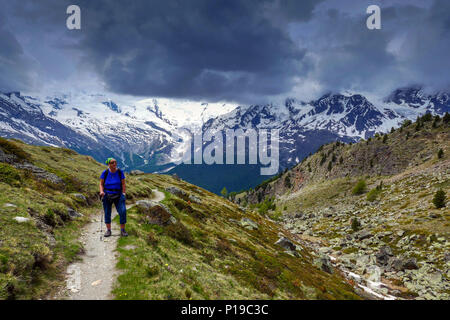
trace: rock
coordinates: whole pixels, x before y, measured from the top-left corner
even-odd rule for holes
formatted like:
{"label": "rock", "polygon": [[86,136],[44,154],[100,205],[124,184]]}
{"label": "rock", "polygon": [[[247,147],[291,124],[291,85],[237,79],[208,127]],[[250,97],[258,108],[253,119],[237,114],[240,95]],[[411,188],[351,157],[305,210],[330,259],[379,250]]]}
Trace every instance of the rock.
{"label": "rock", "polygon": [[361,240],[368,239],[372,237],[374,235],[368,231],[364,230],[360,232],[357,236],[358,239]]}
{"label": "rock", "polygon": [[333,273],[333,269],[330,258],[326,255],[322,254],[320,257],[314,260],[314,265],[318,267],[320,269],[326,272],[331,274]]}
{"label": "rock", "polygon": [[15,217],[12,219],[20,223],[28,222],[30,220],[29,218],[16,216],[17,217]]}
{"label": "rock", "polygon": [[69,216],[71,219],[75,219],[83,216],[84,215],[80,213],[71,208],[68,207],[67,210],[67,212]]}
{"label": "rock", "polygon": [[29,163],[14,163],[13,166],[19,169],[31,171],[33,175],[35,175],[38,179],[47,180],[55,184],[64,184],[64,182],[60,177],[41,168],[36,166]]}
{"label": "rock", "polygon": [[189,195],[189,198],[188,199],[192,202],[197,203],[201,203],[202,201],[201,199],[193,195]]}
{"label": "rock", "polygon": [[130,173],[130,175],[141,175],[145,174],[143,171],[139,170],[131,170]]}
{"label": "rock", "polygon": [[155,203],[151,201],[147,200],[136,201],[136,205],[138,205],[140,212],[146,215],[146,219],[147,223],[152,224],[156,224],[162,226],[164,226],[178,222],[175,217],[173,217],[170,211],[164,204],[160,203]]}
{"label": "rock", "polygon": [[398,237],[402,237],[405,232],[406,231],[400,230],[396,232],[396,234]]}
{"label": "rock", "polygon": [[139,208],[146,210],[156,205],[157,203],[153,201],[149,200],[139,200],[137,201],[136,201],[135,205]]}
{"label": "rock", "polygon": [[450,252],[446,252],[444,255],[444,261],[446,262],[450,262]]}
{"label": "rock", "polygon": [[382,271],[379,267],[375,265],[371,265],[366,268],[366,272],[368,275],[368,280],[373,282],[377,282],[377,283],[381,281],[381,277]]}
{"label": "rock", "polygon": [[181,180],[179,176],[175,173],[171,176],[176,180],[179,181]]}
{"label": "rock", "polygon": [[87,205],[87,198],[82,194],[78,193],[74,193],[73,196],[78,199],[86,203]]}
{"label": "rock", "polygon": [[442,274],[439,272],[432,272],[434,273],[430,273],[427,278],[428,278],[430,284],[435,285],[439,285],[442,281]]}
{"label": "rock", "polygon": [[17,206],[13,204],[9,203],[5,203],[3,206],[3,207],[7,208],[11,207],[9,208],[17,208]]}
{"label": "rock", "polygon": [[189,197],[188,196],[186,192],[176,187],[175,187],[172,186],[165,189],[166,191],[179,197],[184,199],[185,198]]}
{"label": "rock", "polygon": [[388,246],[383,246],[380,250],[376,255],[376,260],[378,264],[383,265],[387,265],[389,261],[389,259],[393,256],[391,248]]}
{"label": "rock", "polygon": [[296,213],[294,216],[294,218],[298,219],[303,217],[303,214],[301,213]]}
{"label": "rock", "polygon": [[403,262],[402,268],[405,269],[411,270],[414,269],[418,269],[418,265],[417,264],[416,258],[410,258]]}
{"label": "rock", "polygon": [[285,237],[281,237],[275,244],[280,246],[288,250],[295,251],[296,249],[296,245],[291,241],[287,238]]}
{"label": "rock", "polygon": [[252,230],[257,230],[258,228],[258,224],[252,220],[248,218],[242,218],[240,221],[241,226],[242,226],[247,229]]}

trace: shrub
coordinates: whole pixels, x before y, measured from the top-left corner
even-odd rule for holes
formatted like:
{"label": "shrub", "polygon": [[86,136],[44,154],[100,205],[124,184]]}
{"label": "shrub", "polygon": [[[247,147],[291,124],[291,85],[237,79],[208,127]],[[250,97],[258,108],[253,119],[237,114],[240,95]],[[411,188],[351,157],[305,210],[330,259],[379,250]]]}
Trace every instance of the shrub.
{"label": "shrub", "polygon": [[0,137],[0,148],[2,148],[5,153],[15,155],[20,161],[30,160],[31,158],[32,157],[15,143],[8,140]]}
{"label": "shrub", "polygon": [[371,202],[375,201],[379,194],[380,194],[381,190],[377,188],[379,187],[377,185],[377,187],[369,191],[367,195],[367,200]]}
{"label": "shrub", "polygon": [[20,187],[20,183],[21,179],[20,171],[8,164],[2,163],[0,163],[0,181],[1,181],[10,185],[14,187]]}
{"label": "shrub", "polygon": [[331,171],[332,167],[332,162],[331,160],[328,164],[327,170],[330,171]]}
{"label": "shrub", "polygon": [[222,191],[221,189],[221,193],[223,197],[227,197],[228,192],[227,191],[226,187],[223,187]]}
{"label": "shrub", "polygon": [[388,138],[387,134],[383,136],[382,142],[385,143],[387,142],[387,138]]}
{"label": "shrub", "polygon": [[447,112],[446,112],[442,119],[445,124],[446,122],[446,124],[450,122],[450,114]]}
{"label": "shrub", "polygon": [[442,148],[440,149],[439,150],[437,154],[439,160],[440,159],[442,158],[444,153]]}
{"label": "shrub", "polygon": [[352,192],[354,195],[358,195],[363,194],[366,190],[366,183],[364,179],[362,179],[358,181],[356,185],[353,189]]}
{"label": "shrub", "polygon": [[165,228],[165,230],[166,234],[175,239],[188,245],[192,245],[194,244],[194,240],[191,233],[189,229],[182,224],[181,222],[178,222],[174,224],[171,224]]}
{"label": "shrub", "polygon": [[284,186],[287,188],[291,188],[292,185],[290,180],[290,176],[288,175],[286,175],[284,182]]}
{"label": "shrub", "polygon": [[324,165],[323,164],[326,160],[326,156],[323,152],[321,155],[320,165]]}
{"label": "shrub", "polygon": [[421,120],[424,122],[432,121],[433,119],[432,114],[430,113],[426,113],[426,114],[422,116]]}
{"label": "shrub", "polygon": [[402,127],[406,127],[412,124],[412,121],[408,119],[406,120],[404,120],[401,126]]}
{"label": "shrub", "polygon": [[361,228],[361,224],[357,218],[355,216],[353,219],[352,217],[351,223],[351,227],[354,232],[356,232]]}
{"label": "shrub", "polygon": [[441,208],[445,207],[446,201],[446,196],[445,192],[441,189],[439,189],[435,194],[433,199],[432,201],[436,208]]}

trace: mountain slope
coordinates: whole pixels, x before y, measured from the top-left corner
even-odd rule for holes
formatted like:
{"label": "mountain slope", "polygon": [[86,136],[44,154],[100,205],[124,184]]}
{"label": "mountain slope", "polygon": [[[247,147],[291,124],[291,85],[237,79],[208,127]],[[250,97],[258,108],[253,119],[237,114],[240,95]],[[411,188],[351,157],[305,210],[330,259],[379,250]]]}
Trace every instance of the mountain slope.
{"label": "mountain slope", "polygon": [[[129,211],[127,227],[130,236],[119,240],[119,267],[124,274],[119,278],[114,292],[117,299],[221,299],[225,298],[328,299],[359,299],[352,288],[338,272],[328,273],[314,265],[314,255],[295,240],[291,234],[257,213],[241,209],[236,205],[207,191],[169,176],[148,174],[150,175],[127,175],[127,202],[133,202],[139,199],[151,199],[153,187],[165,192],[164,207],[155,207],[149,200],[145,200]],[[102,209],[97,199],[98,177],[104,167],[91,157],[80,155],[69,149],[28,145],[19,141],[0,139],[0,221],[0,298],[5,299],[32,299],[50,297],[63,285],[63,272],[68,263],[81,256],[83,245],[77,240],[85,224]],[[158,225],[153,219],[166,221],[169,213],[171,223]],[[281,235],[292,240],[284,239],[276,245]]]}
{"label": "mountain slope", "polygon": [[[445,120],[424,116],[415,123],[407,123],[393,132],[354,144],[333,143],[325,145],[315,154],[307,158],[297,166],[247,192],[233,196],[237,203],[246,204],[279,220],[280,224],[309,243],[310,247],[331,258],[338,267],[358,284],[368,286],[379,294],[407,298],[450,299],[450,271],[448,250],[450,245],[450,211],[448,206],[438,209],[432,202],[437,190],[442,189],[448,196],[450,184],[450,117],[447,113]],[[438,156],[439,149],[443,153]]]}

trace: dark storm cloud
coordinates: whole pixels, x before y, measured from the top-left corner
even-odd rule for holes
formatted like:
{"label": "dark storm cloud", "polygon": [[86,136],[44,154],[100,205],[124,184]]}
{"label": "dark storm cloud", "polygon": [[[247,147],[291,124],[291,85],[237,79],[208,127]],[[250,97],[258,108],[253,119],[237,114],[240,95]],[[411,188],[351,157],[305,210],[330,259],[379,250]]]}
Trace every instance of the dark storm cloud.
{"label": "dark storm cloud", "polygon": [[[288,92],[293,85],[293,76],[305,73],[308,67],[302,60],[306,51],[295,46],[285,30],[270,21],[271,9],[282,19],[304,21],[311,18],[315,4],[322,1],[304,1],[282,0],[273,1],[239,0],[215,1],[207,0],[185,1],[180,0],[164,1],[135,0],[130,2],[101,0],[91,1],[75,1],[82,9],[82,30],[78,32],[81,39],[78,44],[82,63],[92,68],[113,92],[136,95],[175,97],[215,100],[245,100]],[[19,4],[8,5],[16,20],[29,19],[21,28],[33,33],[32,24],[47,32],[66,26],[60,13],[71,3],[66,1],[42,1],[37,2],[24,1]],[[77,34],[65,32],[63,36],[68,37]]]}
{"label": "dark storm cloud", "polygon": [[[444,70],[450,70],[450,60],[447,55],[450,50],[450,1],[432,1],[430,8],[425,8],[405,3],[393,7],[382,1],[381,5],[382,30],[370,30],[366,28],[366,19],[368,15],[363,11],[359,14],[349,14],[350,10],[329,9],[306,24],[312,29],[310,39],[317,39],[309,43],[308,50],[316,59],[315,66],[304,81],[314,80],[321,84],[324,91],[330,90],[337,91],[348,89],[385,94],[397,87],[414,84],[421,84],[433,90],[448,89],[450,84],[450,79]],[[363,3],[361,7],[367,7],[371,2]]]}
{"label": "dark storm cloud", "polygon": [[[109,5],[109,1],[96,1],[96,5],[112,8],[105,11],[99,10],[92,16],[86,26],[88,30],[87,36],[82,43],[92,64],[113,91],[138,95],[152,95],[170,97],[185,97],[197,99],[230,100],[248,100],[256,97],[287,92],[293,86],[292,77],[303,72],[302,59],[305,51],[297,48],[284,30],[273,26],[263,13],[267,1],[206,1],[174,1],[151,3],[147,1],[135,1],[132,6],[124,4]],[[307,13],[302,12],[304,20],[311,16],[312,5],[307,5]]]}
{"label": "dark storm cloud", "polygon": [[30,58],[26,56],[22,47],[14,35],[6,26],[6,16],[0,12],[0,91],[6,91],[19,90],[30,87],[32,85],[33,73],[33,64]]}
{"label": "dark storm cloud", "polygon": [[[30,87],[36,77],[40,82],[61,80],[82,69],[93,75],[88,80],[98,78],[113,92],[133,95],[189,98],[213,101],[228,100],[246,103],[255,103],[276,96],[302,94],[301,90],[309,90],[312,84],[323,89],[336,91],[350,89],[377,92],[383,92],[412,83],[421,83],[434,88],[444,88],[449,85],[449,78],[443,70],[450,70],[450,61],[447,57],[450,47],[450,1],[403,1],[363,0],[359,1],[267,0],[189,0],[151,1],[147,0],[117,1],[108,0],[12,1],[0,0],[4,18],[0,17],[0,89]],[[66,9],[69,4],[79,4],[82,15],[82,31],[70,31],[65,28]],[[368,30],[366,26],[366,7],[371,4],[379,4],[382,11],[382,30]]]}

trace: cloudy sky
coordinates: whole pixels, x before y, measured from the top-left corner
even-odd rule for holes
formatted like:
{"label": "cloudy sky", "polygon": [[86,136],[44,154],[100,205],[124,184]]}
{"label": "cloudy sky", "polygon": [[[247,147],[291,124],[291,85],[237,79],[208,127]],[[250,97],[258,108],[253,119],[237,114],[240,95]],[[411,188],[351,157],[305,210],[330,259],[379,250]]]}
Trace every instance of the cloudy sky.
{"label": "cloudy sky", "polygon": [[[24,0],[18,1],[0,0],[0,91],[59,92],[78,90],[109,92],[143,97],[179,98],[206,101],[227,101],[241,103],[259,103],[289,96],[304,99],[316,98],[326,91],[338,92],[348,90],[382,96],[399,87],[419,84],[430,90],[448,90],[450,85],[450,1],[446,0],[377,0],[164,0],[69,0]],[[75,3],[81,8],[81,30],[67,30],[66,25],[66,8]],[[381,30],[370,30],[366,28],[367,7],[374,4],[381,7]]]}

